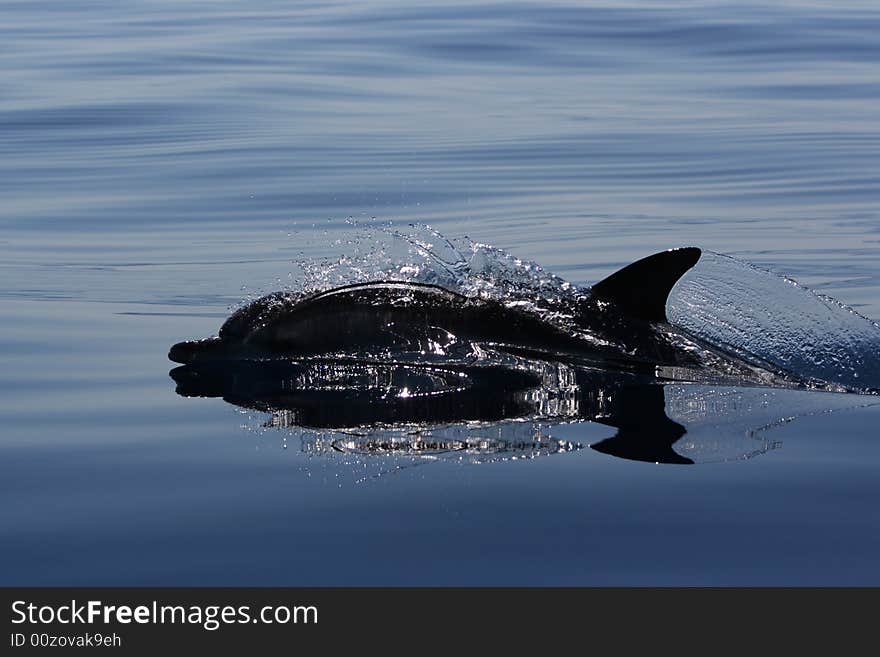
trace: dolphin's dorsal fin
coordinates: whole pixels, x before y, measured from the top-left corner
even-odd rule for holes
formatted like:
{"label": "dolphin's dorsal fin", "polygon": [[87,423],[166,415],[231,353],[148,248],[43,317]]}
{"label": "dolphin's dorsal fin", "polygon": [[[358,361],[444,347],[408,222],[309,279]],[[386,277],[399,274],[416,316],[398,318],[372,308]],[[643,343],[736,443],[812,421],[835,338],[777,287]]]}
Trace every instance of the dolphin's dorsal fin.
{"label": "dolphin's dorsal fin", "polygon": [[637,261],[623,268],[592,286],[591,292],[597,299],[611,303],[620,311],[630,316],[645,320],[666,322],[666,300],[672,288],[682,275],[694,266],[701,256],[701,249],[693,247],[686,247],[657,253]]}

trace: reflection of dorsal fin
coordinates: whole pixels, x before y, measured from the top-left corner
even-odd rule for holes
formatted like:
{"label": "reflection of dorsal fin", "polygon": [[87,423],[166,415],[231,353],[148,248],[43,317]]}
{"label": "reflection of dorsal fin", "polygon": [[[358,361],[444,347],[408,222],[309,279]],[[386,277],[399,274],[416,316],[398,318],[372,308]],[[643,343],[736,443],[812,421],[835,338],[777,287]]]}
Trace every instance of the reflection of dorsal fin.
{"label": "reflection of dorsal fin", "polygon": [[687,247],[661,252],[636,261],[595,284],[591,289],[593,295],[597,298],[611,303],[624,314],[648,321],[667,321],[665,308],[667,298],[672,288],[682,275],[695,265],[701,254],[701,249],[693,247]]}
{"label": "reflection of dorsal fin", "polygon": [[692,464],[693,460],[679,454],[672,447],[686,432],[686,428],[667,417],[664,387],[659,385],[632,385],[622,387],[610,393],[606,416],[594,418],[596,422],[618,428],[616,435],[591,445],[593,450],[621,458],[647,462],[677,464]]}

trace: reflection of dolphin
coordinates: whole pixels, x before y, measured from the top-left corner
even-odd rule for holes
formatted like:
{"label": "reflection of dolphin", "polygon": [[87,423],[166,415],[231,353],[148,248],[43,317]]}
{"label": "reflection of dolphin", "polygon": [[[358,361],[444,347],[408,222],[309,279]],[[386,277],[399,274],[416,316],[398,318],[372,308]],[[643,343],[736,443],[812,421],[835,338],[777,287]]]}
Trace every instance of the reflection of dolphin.
{"label": "reflection of dolphin", "polygon": [[186,396],[218,396],[233,404],[257,410],[278,413],[278,423],[317,428],[344,428],[374,425],[425,423],[432,424],[472,421],[491,421],[529,416],[535,409],[525,393],[541,386],[541,377],[528,371],[490,366],[427,366],[343,360],[277,361],[198,362],[172,370],[171,375],[178,384],[177,393]]}
{"label": "reflection of dolphin", "polygon": [[693,341],[666,324],[665,299],[678,279],[699,260],[700,249],[684,248],[655,254],[630,265],[593,286],[588,293],[561,303],[558,314],[569,318],[564,326],[500,301],[467,297],[434,285],[402,282],[379,282],[351,285],[310,295],[283,292],[265,296],[238,310],[221,327],[218,338],[178,343],[171,348],[169,359],[182,363],[289,358],[411,354],[438,359],[446,357],[460,346],[477,345],[524,355],[567,359],[608,369],[653,373],[656,366],[720,370],[709,363],[726,365],[725,372],[750,371],[745,364]]}
{"label": "reflection of dolphin", "polygon": [[[597,451],[629,459],[669,463],[692,463],[675,452],[672,445],[685,433],[685,428],[666,417],[663,387],[644,377],[591,370],[538,361],[517,360],[515,365],[417,365],[348,360],[317,359],[302,361],[268,360],[264,361],[198,362],[171,370],[180,395],[218,397],[238,406],[274,413],[270,425],[327,430],[349,430],[366,427],[378,431],[383,427],[498,422],[502,420],[592,421],[616,428],[618,434],[593,446]],[[345,450],[380,453],[387,442],[379,435],[344,444]]]}

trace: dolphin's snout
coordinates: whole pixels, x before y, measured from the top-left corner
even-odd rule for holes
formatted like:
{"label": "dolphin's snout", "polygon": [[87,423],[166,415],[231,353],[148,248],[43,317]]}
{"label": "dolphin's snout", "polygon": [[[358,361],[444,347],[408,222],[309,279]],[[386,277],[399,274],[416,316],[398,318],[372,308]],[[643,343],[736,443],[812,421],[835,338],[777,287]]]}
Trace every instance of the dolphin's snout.
{"label": "dolphin's snout", "polygon": [[171,361],[184,364],[191,361],[191,355],[190,342],[181,342],[173,345],[169,350],[168,357]]}
{"label": "dolphin's snout", "polygon": [[183,364],[188,364],[198,360],[209,359],[224,347],[223,341],[217,337],[194,341],[186,341],[175,344],[171,347],[168,356],[171,361]]}

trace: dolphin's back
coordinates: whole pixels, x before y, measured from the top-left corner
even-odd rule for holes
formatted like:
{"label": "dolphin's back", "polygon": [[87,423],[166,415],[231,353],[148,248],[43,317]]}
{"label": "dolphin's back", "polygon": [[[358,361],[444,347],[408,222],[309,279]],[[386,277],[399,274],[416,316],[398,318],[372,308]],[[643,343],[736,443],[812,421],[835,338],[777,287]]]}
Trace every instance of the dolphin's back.
{"label": "dolphin's back", "polygon": [[429,284],[391,281],[374,282],[353,284],[313,293],[297,293],[289,291],[276,292],[257,299],[234,312],[220,328],[219,338],[233,340],[247,340],[256,333],[296,316],[312,312],[325,312],[333,307],[347,311],[360,305],[376,308],[389,304],[399,308],[418,306],[425,308],[441,306],[449,307],[467,302],[467,297],[438,286]]}

